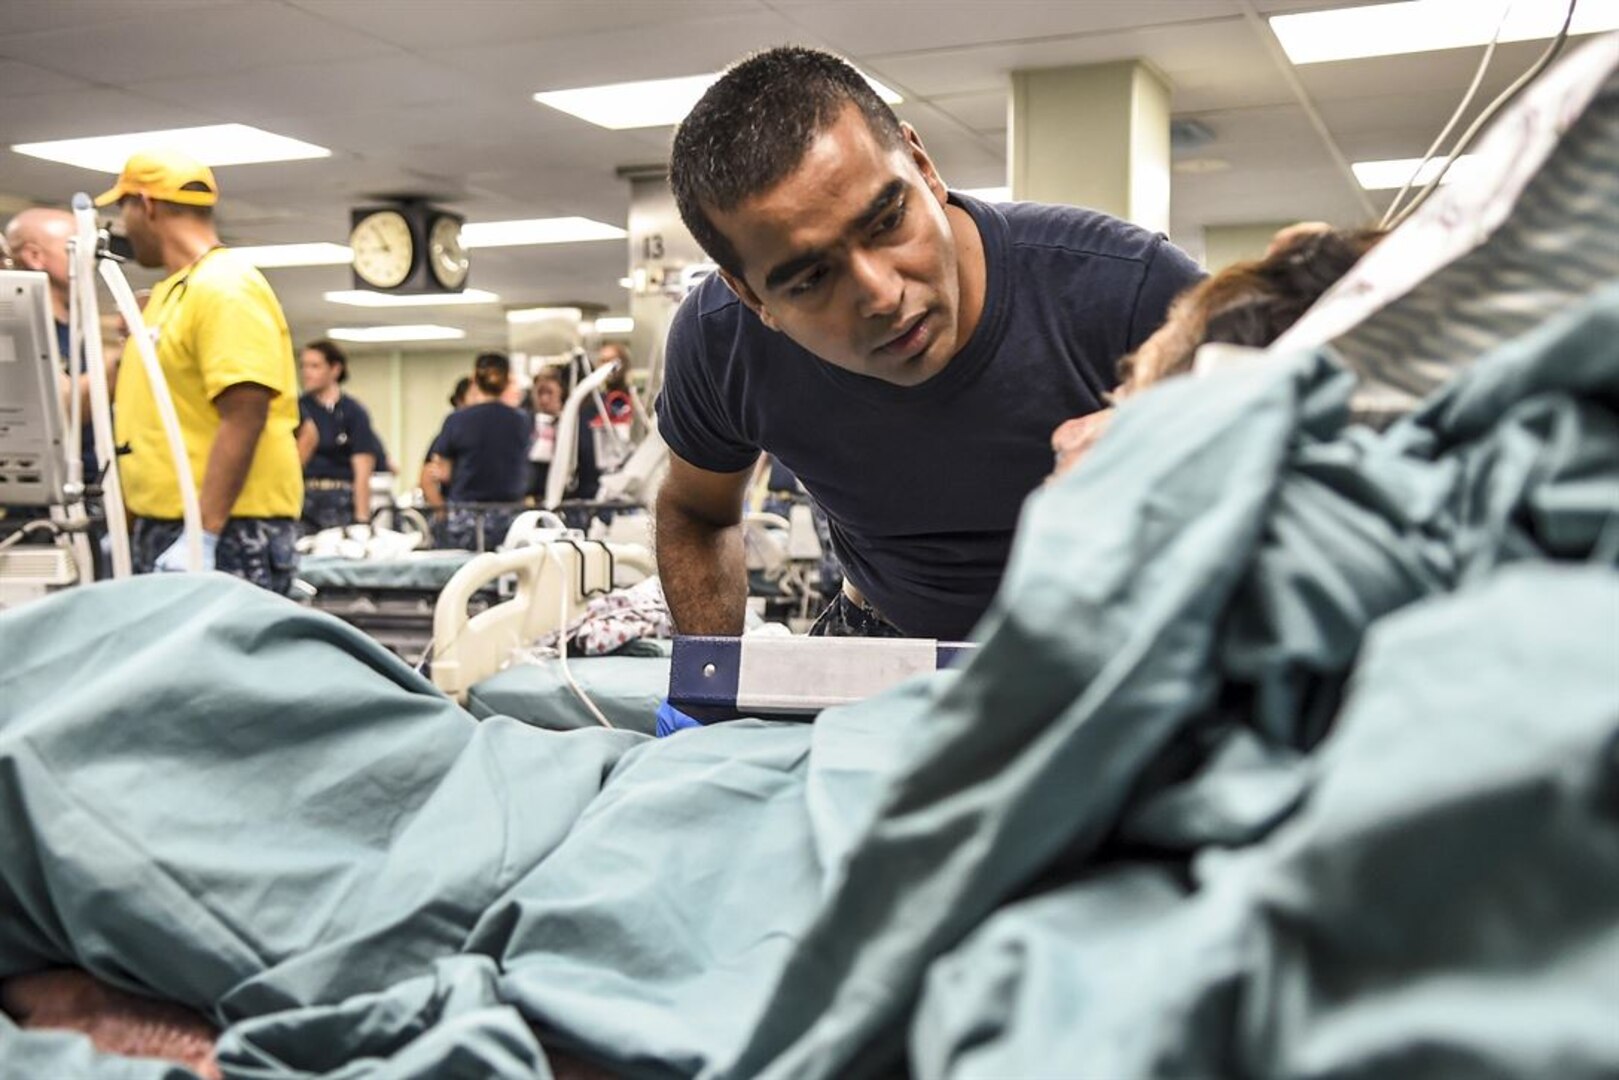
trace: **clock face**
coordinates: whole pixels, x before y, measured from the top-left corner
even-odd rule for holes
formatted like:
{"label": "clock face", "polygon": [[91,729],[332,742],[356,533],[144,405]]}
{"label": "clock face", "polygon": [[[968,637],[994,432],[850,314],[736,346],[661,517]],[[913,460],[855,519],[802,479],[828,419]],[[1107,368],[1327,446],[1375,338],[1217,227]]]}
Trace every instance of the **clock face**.
{"label": "clock face", "polygon": [[409,224],[405,217],[397,211],[385,210],[365,216],[352,230],[350,240],[354,271],[364,281],[377,288],[393,288],[403,283],[409,276],[414,264],[414,243]]}
{"label": "clock face", "polygon": [[429,235],[429,265],[433,277],[440,287],[449,290],[460,290],[468,277],[469,261],[461,241],[461,223],[456,218],[445,215],[437,217],[432,224]]}

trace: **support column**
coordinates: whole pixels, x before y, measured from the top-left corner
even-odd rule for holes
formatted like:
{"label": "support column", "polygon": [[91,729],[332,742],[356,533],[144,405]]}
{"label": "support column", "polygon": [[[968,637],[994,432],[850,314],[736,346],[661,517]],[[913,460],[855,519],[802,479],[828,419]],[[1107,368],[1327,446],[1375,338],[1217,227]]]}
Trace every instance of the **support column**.
{"label": "support column", "polygon": [[1169,223],[1170,176],[1170,88],[1166,77],[1142,60],[1013,72],[1009,142],[1009,167],[1013,199],[1079,205],[1109,213],[1156,231],[1167,232]]}
{"label": "support column", "polygon": [[689,266],[707,263],[707,257],[682,222],[664,165],[622,166],[616,172],[632,186],[628,222],[629,276],[632,282],[628,306],[635,323],[630,345],[636,367],[646,368],[653,357],[661,353],[662,342],[656,339],[683,297],[682,272]]}

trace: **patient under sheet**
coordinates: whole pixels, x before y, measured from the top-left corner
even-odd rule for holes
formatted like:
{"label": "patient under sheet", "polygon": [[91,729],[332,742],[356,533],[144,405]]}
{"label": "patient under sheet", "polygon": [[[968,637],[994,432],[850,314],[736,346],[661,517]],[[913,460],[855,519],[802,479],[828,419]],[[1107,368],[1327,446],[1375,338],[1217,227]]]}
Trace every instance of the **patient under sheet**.
{"label": "patient under sheet", "polygon": [[[498,716],[477,722],[384,650],[341,623],[220,576],[155,576],[76,589],[0,616],[0,977],[64,966],[198,1012],[219,1025],[218,1067],[228,1077],[546,1077],[558,1055],[627,1076],[1089,1075],[1613,1075],[1619,1068],[1619,569],[1619,285],[1485,354],[1411,416],[1380,433],[1346,424],[1355,377],[1317,352],[1167,384],[1131,400],[1085,462],[1029,501],[1010,568],[970,664],[801,724],[735,721],[656,740],[619,730],[545,731]],[[94,1053],[82,1036],[0,1024],[0,1075],[185,1076],[182,1066]]]}

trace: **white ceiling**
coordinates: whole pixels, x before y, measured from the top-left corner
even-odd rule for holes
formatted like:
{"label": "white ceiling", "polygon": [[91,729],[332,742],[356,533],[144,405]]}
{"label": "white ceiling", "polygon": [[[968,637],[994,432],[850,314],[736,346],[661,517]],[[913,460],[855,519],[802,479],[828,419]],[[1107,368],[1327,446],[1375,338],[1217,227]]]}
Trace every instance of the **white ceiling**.
{"label": "white ceiling", "polygon": [[[919,130],[949,182],[960,187],[1003,185],[1010,71],[1145,56],[1173,81],[1175,115],[1205,122],[1216,138],[1193,154],[1228,161],[1226,171],[1174,176],[1172,233],[1195,251],[1207,225],[1303,218],[1356,222],[1365,213],[1238,0],[271,0],[4,0],[0,14],[0,144],[238,121],[330,147],[331,159],[222,168],[221,232],[233,244],[345,239],[349,207],[381,194],[428,194],[477,220],[576,214],[624,225],[629,191],[614,169],[663,159],[670,129],[608,132],[531,102],[534,91],[714,71],[752,50],[790,41],[841,51],[907,99],[897,110]],[[1351,159],[1418,156],[1445,119],[1470,78],[1478,49],[1301,67],[1297,72],[1336,141]],[[627,249],[623,241],[475,251],[471,285],[498,292],[509,306],[578,300],[623,313]],[[365,311],[327,304],[320,293],[350,285],[346,267],[268,270],[299,339],[337,325],[433,321],[465,326],[474,344],[504,344],[505,326],[498,307]],[[0,151],[0,204],[64,204],[72,192],[108,187],[109,176]],[[1486,92],[1503,87],[1542,45],[1501,46]],[[1263,15],[1344,5],[1349,0],[1253,0]]]}

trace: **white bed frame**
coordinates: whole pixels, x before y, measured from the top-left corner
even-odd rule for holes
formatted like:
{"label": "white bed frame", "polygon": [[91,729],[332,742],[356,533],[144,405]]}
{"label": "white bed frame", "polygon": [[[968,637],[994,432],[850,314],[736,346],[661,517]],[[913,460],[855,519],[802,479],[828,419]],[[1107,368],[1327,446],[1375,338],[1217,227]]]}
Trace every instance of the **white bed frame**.
{"label": "white bed frame", "polygon": [[[430,664],[432,681],[446,694],[464,705],[469,688],[503,669],[514,650],[558,629],[573,618],[591,596],[632,584],[656,573],[652,553],[644,545],[607,543],[579,538],[560,540],[478,555],[462,567],[443,588],[435,606]],[[475,615],[468,615],[469,601],[486,585],[509,574],[516,577],[514,596]]]}

